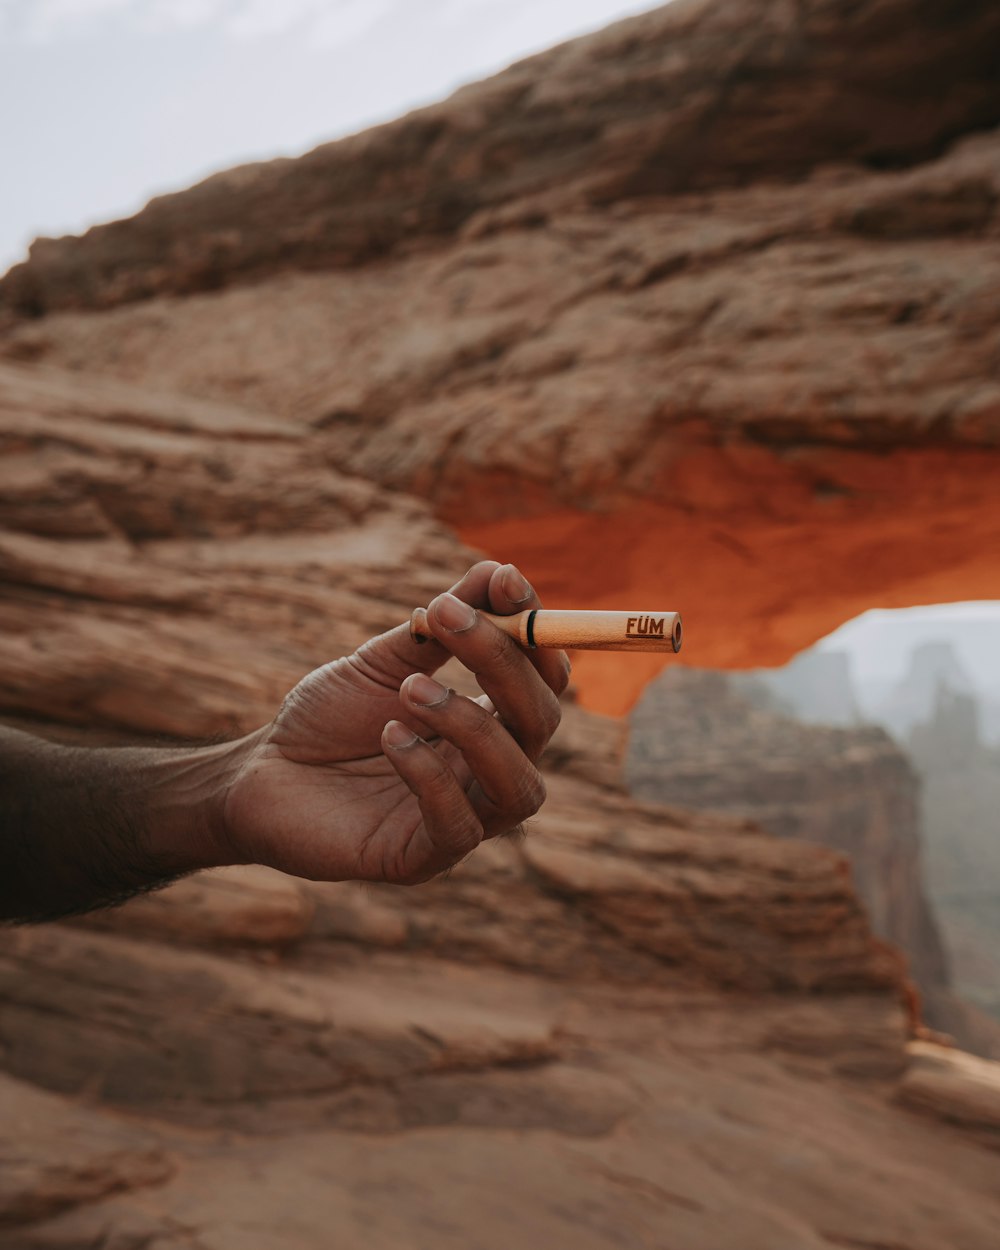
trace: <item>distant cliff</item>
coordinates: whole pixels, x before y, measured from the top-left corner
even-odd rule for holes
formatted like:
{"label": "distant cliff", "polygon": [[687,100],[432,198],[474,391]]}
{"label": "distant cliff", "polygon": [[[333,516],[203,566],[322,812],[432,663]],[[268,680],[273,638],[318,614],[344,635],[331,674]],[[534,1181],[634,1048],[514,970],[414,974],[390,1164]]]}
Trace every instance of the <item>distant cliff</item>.
{"label": "distant cliff", "polygon": [[948,973],[939,930],[925,893],[919,820],[919,783],[903,751],[880,728],[841,729],[817,726],[754,705],[727,674],[675,668],[652,683],[630,715],[625,783],[635,797],[727,813],[745,813],[775,834],[824,844],[849,854],[858,888],[869,910],[875,930],[905,950],[916,982],[930,992],[947,987]]}
{"label": "distant cliff", "polygon": [[798,721],[830,727],[853,728],[862,725],[863,717],[854,687],[849,654],[837,651],[824,651],[813,648],[799,654],[781,668],[757,670],[737,678],[737,686],[740,692],[767,709],[785,712]]}
{"label": "distant cliff", "polygon": [[782,668],[729,675],[728,690],[749,700],[756,712],[778,712],[806,725],[853,727],[854,734],[842,739],[827,736],[826,743],[832,753],[860,740],[863,723],[873,718],[890,734],[919,777],[918,798],[924,890],[939,928],[956,992],[930,991],[931,1013],[963,1037],[964,1044],[983,1053],[1000,1055],[1000,836],[1000,750],[984,742],[983,717],[992,711],[991,690],[964,668],[952,643],[941,640],[915,646],[903,676],[895,682],[878,681],[875,692],[856,685],[846,655],[810,649]]}
{"label": "distant cliff", "polygon": [[1000,749],[983,745],[974,697],[943,685],[938,690],[928,717],[913,729],[907,746],[922,776],[922,808],[929,892],[944,927],[957,990],[978,1006],[1000,1020]]}
{"label": "distant cliff", "polygon": [[[916,647],[912,653],[906,673],[887,693],[876,709],[877,718],[900,740],[904,742],[916,727],[932,720],[937,715],[942,694],[973,695],[974,686],[969,674],[964,669],[952,646],[946,641],[924,643]],[[964,727],[960,732],[963,740],[967,737]],[[957,719],[952,727],[959,732]]]}

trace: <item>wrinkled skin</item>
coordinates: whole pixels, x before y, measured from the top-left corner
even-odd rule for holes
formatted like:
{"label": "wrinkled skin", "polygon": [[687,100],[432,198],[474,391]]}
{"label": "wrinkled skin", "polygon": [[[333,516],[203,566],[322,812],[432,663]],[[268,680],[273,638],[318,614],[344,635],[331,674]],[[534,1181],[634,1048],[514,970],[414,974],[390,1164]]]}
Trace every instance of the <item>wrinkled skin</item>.
{"label": "wrinkled skin", "polygon": [[[484,839],[510,832],[538,810],[546,791],[535,764],[560,720],[558,697],[568,682],[569,664],[562,651],[527,652],[471,608],[507,614],[541,606],[537,596],[514,567],[487,561],[475,565],[453,588],[428,605],[428,625],[434,640],[416,644],[405,624],[371,640],[352,654],[313,671],[290,693],[273,723],[243,741],[233,780],[224,798],[222,828],[231,860],[261,862],[300,876],[326,880],[353,879],[413,884],[430,879],[468,855]],[[426,680],[454,655],[472,671],[485,695],[475,701]]]}

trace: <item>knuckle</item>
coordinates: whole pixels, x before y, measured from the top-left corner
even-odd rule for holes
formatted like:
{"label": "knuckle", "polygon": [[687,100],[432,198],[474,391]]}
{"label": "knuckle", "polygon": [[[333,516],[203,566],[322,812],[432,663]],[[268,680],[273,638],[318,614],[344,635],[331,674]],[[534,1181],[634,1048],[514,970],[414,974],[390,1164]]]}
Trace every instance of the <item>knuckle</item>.
{"label": "knuckle", "polygon": [[463,709],[465,720],[465,728],[469,739],[481,743],[491,743],[495,738],[500,725],[494,717],[478,704],[467,700],[467,708]]}
{"label": "knuckle", "polygon": [[514,641],[491,624],[489,636],[485,644],[484,664],[492,671],[503,673],[517,668],[519,664],[524,658],[523,653]]}
{"label": "knuckle", "polygon": [[543,704],[540,720],[544,731],[546,741],[553,735],[560,725],[562,717],[562,707],[555,695],[550,692]]}
{"label": "knuckle", "polygon": [[521,721],[521,731],[518,736],[522,748],[533,762],[545,748],[555,732],[561,720],[561,709],[555,697],[550,695],[547,699],[542,700],[529,719]]}
{"label": "knuckle", "polygon": [[445,867],[451,866],[470,853],[481,842],[484,830],[482,825],[472,809],[464,793],[455,802],[444,819],[440,821],[434,840],[437,848],[437,855],[443,861],[436,871],[443,871]]}
{"label": "knuckle", "polygon": [[547,787],[543,777],[536,771],[534,782],[530,794],[530,798],[532,806],[532,812],[536,812],[543,805],[547,798]]}
{"label": "knuckle", "polygon": [[515,822],[523,821],[536,813],[544,802],[547,795],[546,785],[541,775],[536,769],[520,786],[512,807],[511,814]]}
{"label": "knuckle", "polygon": [[569,679],[568,674],[559,673],[554,676],[546,675],[546,683],[556,698],[560,697],[565,691],[568,685]]}
{"label": "knuckle", "polygon": [[418,765],[418,781],[424,787],[430,786],[439,787],[447,780],[450,771],[442,756],[427,743],[417,743],[415,749],[420,752],[419,759],[415,761]]}

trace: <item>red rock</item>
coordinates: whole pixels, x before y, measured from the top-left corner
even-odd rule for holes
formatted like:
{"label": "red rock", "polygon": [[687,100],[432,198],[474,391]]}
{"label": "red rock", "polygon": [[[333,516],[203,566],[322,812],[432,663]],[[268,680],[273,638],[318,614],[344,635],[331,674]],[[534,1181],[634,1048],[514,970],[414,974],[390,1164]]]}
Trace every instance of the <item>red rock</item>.
{"label": "red rock", "polygon": [[[898,1244],[925,1250],[948,1243],[972,1250],[992,1250],[1000,1222],[996,1191],[996,1156],[932,1119],[914,1115],[887,1102],[885,1082],[848,1080],[820,1071],[809,1057],[748,1050],[747,1030],[788,1008],[754,998],[754,1010],[734,1012],[732,1003],[647,1003],[646,1007],[577,997],[571,1018],[589,1039],[590,1080],[559,1077],[568,1100],[594,1099],[604,1065],[621,1074],[634,1101],[618,1108],[614,1130],[584,1135],[551,1122],[541,1131],[457,1124],[389,1133],[360,1133],[314,1124],[296,1134],[285,1121],[281,1136],[177,1136],[184,1165],[165,1187],[110,1199],[19,1233],[3,1250],[38,1250],[97,1241],[108,1232],[176,1247],[199,1243],[235,1250],[252,1234],[258,1246],[329,1246],[332,1229],[341,1242],[388,1250],[425,1238],[448,1250],[499,1250],[517,1240],[562,1250],[662,1243],[667,1236],[690,1247],[768,1249],[782,1243],[817,1250],[831,1245]],[[476,1094],[453,1087],[438,1095],[476,1115]],[[482,1095],[502,1100],[505,1077]]]}
{"label": "red rock", "polygon": [[[502,1010],[473,1006],[440,990],[433,995],[414,992],[415,976],[380,978],[373,967],[334,977],[240,963],[209,954],[135,942],[125,938],[53,926],[14,933],[0,956],[0,993],[5,1005],[2,1039],[7,1070],[60,1092],[90,1095],[108,1103],[149,1110],[170,1118],[214,1122],[239,1119],[241,1106],[335,1093],[355,1085],[389,1086],[431,1073],[478,1070],[549,1059],[560,1053],[547,1012],[536,1007],[518,1014],[509,1001]],[[75,1026],[69,1031],[52,1030],[49,1016],[53,1002]]]}
{"label": "red rock", "polygon": [[[982,1],[945,9],[908,0],[793,9],[774,0],[759,5],[680,3],[523,64],[441,106],[298,160],[235,170],[77,240],[42,242],[0,287],[0,590],[0,709],[51,734],[215,736],[260,724],[296,677],[426,603],[470,558],[455,533],[523,566],[555,603],[680,607],[695,661],[716,666],[776,662],[864,607],[997,594],[996,175],[995,7]],[[485,846],[448,879],[413,892],[309,884],[231,898],[199,879],[108,919],[106,933],[68,925],[5,934],[0,1044],[3,1066],[71,1097],[125,1106],[177,1174],[132,1196],[93,1185],[73,1210],[24,1206],[4,1250],[124,1246],[399,1247],[683,1245],[695,1250],[884,1245],[994,1250],[1000,1234],[995,1162],[965,1114],[919,1117],[894,1101],[915,1005],[897,956],[874,940],[840,855],[767,836],[747,823],[629,802],[617,788],[618,728],[568,704],[566,733],[548,753],[552,797],[524,843]],[[575,678],[583,703],[621,711],[659,662],[583,657]],[[266,919],[276,951],[244,948]]]}
{"label": "red rock", "polygon": [[0,1241],[5,1239],[5,1231],[48,1219],[66,1209],[96,1202],[112,1193],[164,1183],[175,1169],[153,1134],[140,1127],[96,1110],[72,1106],[59,1098],[0,1074],[0,1095],[3,1107],[3,1126],[0,1132]]}
{"label": "red rock", "polygon": [[[791,183],[556,208],[530,230],[515,218],[484,236],[458,235],[438,247],[333,274],[294,272],[181,300],[152,299],[94,314],[56,313],[45,318],[46,361],[232,402],[238,400],[315,429],[312,457],[425,496],[471,545],[524,566],[551,603],[594,608],[636,603],[683,610],[688,634],[683,659],[714,667],[778,664],[867,607],[1000,597],[995,550],[1000,540],[995,481],[1000,396],[992,376],[997,340],[995,219],[928,215],[927,205],[983,203],[996,196],[997,132],[960,140],[935,160],[900,173],[837,167]],[[585,706],[615,715],[625,711],[664,660],[582,655],[575,679]],[[134,532],[160,534],[172,525],[124,482],[114,510]],[[94,502],[66,496],[70,466],[61,447],[55,454],[67,522],[101,533]],[[34,529],[58,523],[30,518],[32,467],[15,503]],[[17,354],[21,335],[41,332],[33,321],[10,329],[1,348]],[[288,523],[290,509],[269,505],[275,527]]]}
{"label": "red rock", "polygon": [[102,382],[93,387],[59,373],[0,366],[0,471],[13,486],[0,500],[0,573],[7,588],[0,604],[0,703],[11,714],[143,733],[206,737],[264,723],[291,684],[311,668],[401,620],[459,573],[471,557],[417,500],[396,496],[319,464],[294,427],[279,435],[273,422],[249,412]]}
{"label": "red rock", "polygon": [[119,907],[93,912],[74,922],[86,926],[181,945],[272,947],[284,948],[302,939],[308,931],[313,908],[302,882],[258,865],[242,865],[206,871],[180,880],[163,890],[138,896]]}

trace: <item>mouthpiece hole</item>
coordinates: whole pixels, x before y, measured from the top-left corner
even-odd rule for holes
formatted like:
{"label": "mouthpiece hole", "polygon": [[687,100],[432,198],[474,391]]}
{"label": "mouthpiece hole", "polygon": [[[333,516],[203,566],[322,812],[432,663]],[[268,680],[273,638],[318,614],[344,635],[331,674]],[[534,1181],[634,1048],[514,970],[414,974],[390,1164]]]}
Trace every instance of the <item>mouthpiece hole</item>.
{"label": "mouthpiece hole", "polygon": [[679,616],[675,621],[672,633],[673,649],[675,653],[680,651],[682,643],[682,624]]}

